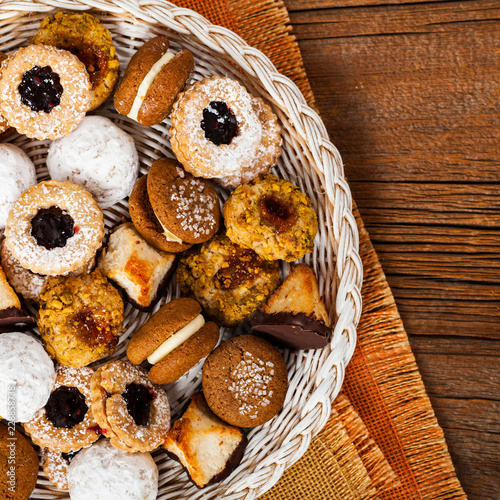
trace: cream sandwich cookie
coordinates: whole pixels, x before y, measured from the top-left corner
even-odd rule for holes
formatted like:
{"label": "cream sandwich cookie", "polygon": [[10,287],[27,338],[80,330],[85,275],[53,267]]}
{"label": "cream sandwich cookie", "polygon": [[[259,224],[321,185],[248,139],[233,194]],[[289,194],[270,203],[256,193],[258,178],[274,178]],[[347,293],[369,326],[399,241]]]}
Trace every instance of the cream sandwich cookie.
{"label": "cream sandwich cookie", "polygon": [[189,50],[183,50],[177,54],[168,51],[169,42],[166,37],[158,36],[145,43],[132,58],[116,91],[114,98],[114,104],[117,111],[122,115],[126,115],[141,124],[148,126],[154,125],[164,120],[170,112],[175,99],[184,86],[190,74],[194,68],[194,58]]}
{"label": "cream sandwich cookie", "polygon": [[147,359],[149,363],[153,365],[149,372],[150,380],[158,384],[167,384],[178,379],[191,368],[214,349],[219,339],[219,328],[215,323],[211,322],[206,323],[201,313],[201,307],[196,300],[188,298],[181,298],[171,301],[163,306],[142,326],[129,342],[127,349],[128,359],[133,363],[139,365]]}

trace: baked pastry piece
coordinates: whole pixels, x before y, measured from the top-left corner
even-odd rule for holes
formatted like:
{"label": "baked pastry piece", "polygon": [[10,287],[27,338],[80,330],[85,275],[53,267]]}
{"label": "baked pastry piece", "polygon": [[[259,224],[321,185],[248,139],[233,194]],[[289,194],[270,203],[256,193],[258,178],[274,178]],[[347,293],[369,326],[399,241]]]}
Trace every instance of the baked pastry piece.
{"label": "baked pastry piece", "polygon": [[[12,131],[13,130],[9,125],[7,121],[1,113],[0,114],[0,137],[3,138],[3,136],[9,134],[8,130],[9,130],[10,127]],[[7,57],[6,53],[0,52],[0,63],[4,61]],[[1,78],[1,68],[0,70],[0,80]]]}
{"label": "baked pastry piece", "polygon": [[88,74],[83,63],[74,55],[67,51],[44,45],[31,45],[11,54],[3,61],[0,69],[2,76],[0,80],[0,111],[10,125],[19,132],[31,138],[44,139],[55,139],[68,134],[75,129],[88,111],[91,99],[91,88]]}
{"label": "baked pastry piece", "polygon": [[73,368],[58,366],[56,370],[56,380],[48,400],[44,407],[37,411],[33,417],[23,425],[26,432],[31,438],[34,443],[42,448],[47,447],[54,451],[66,453],[79,450],[95,442],[100,436],[99,429],[90,409],[91,403],[91,396],[90,383],[94,370],[88,367],[78,368]]}
{"label": "baked pastry piece", "polygon": [[253,427],[261,425],[274,417],[283,406],[288,386],[288,378],[286,364],[280,352],[266,340],[252,335],[243,335],[238,337],[234,337],[223,343],[209,355],[203,367],[202,378],[203,393],[210,408],[218,417],[232,425],[243,427]]}
{"label": "baked pastry piece", "polygon": [[171,429],[168,433],[163,447],[169,456],[178,461],[183,465],[192,481],[200,488],[221,481],[230,475],[240,462],[248,441],[245,434],[238,428],[227,424],[214,415],[208,406],[202,393],[198,393],[191,396],[191,402],[181,418],[175,421]]}
{"label": "baked pastry piece", "polygon": [[108,500],[112,499],[131,500],[156,500],[158,491],[158,470],[154,460],[149,453],[139,453],[131,454],[114,447],[108,440],[102,440],[83,450],[71,461],[67,475],[71,500]]}
{"label": "baked pastry piece", "polygon": [[142,310],[149,310],[162,295],[175,269],[176,258],[175,254],[167,253],[150,246],[135,229],[132,223],[128,222],[119,226],[110,234],[107,247],[99,259],[97,268],[106,276],[122,289],[131,303]]}
{"label": "baked pastry piece", "polygon": [[235,243],[245,248],[251,248],[263,258],[270,260],[282,259],[289,262],[300,258],[313,251],[315,237],[318,227],[317,215],[313,209],[311,199],[296,186],[285,180],[270,174],[263,178],[255,179],[251,184],[239,186],[226,201],[223,207],[228,237]]}
{"label": "baked pastry piece", "polygon": [[47,476],[50,482],[56,486],[58,490],[67,491],[68,489],[68,484],[67,475],[70,463],[79,451],[66,453],[53,451],[48,448],[41,449],[41,462],[44,472]]}
{"label": "baked pastry piece", "polygon": [[[56,377],[53,363],[41,344],[30,335],[17,332],[9,332],[0,335],[0,416],[10,421],[25,422],[31,419],[38,410],[43,407],[49,398]],[[9,400],[12,404],[12,389],[15,385],[15,416],[9,404]]]}
{"label": "baked pastry piece", "polygon": [[251,320],[251,326],[253,330],[263,333],[268,339],[282,347],[294,349],[314,349],[324,347],[328,343],[331,332],[327,311],[320,295],[316,278],[311,267],[306,264],[300,264],[293,267],[285,281],[274,293],[254,314]]}
{"label": "baked pastry piece", "polygon": [[165,119],[171,111],[173,103],[177,95],[181,91],[194,67],[194,58],[190,51],[182,50],[176,54],[168,51],[169,45],[168,39],[162,35],[148,40],[132,57],[126,69],[123,77],[115,93],[114,102],[116,110],[122,115],[126,115],[141,124],[149,126],[159,123]]}
{"label": "baked pastry piece", "polygon": [[5,231],[5,244],[22,266],[36,273],[48,275],[58,275],[67,274],[87,264],[101,245],[104,234],[104,220],[102,211],[89,192],[75,184],[53,180],[42,182],[26,190],[17,201],[10,212]]}
{"label": "baked pastry piece", "polygon": [[91,99],[89,110],[93,110],[101,106],[110,95],[118,79],[119,73],[119,64],[109,31],[97,18],[87,13],[75,12],[59,12],[43,19],[35,36],[30,40],[30,44],[39,44],[48,45],[70,51],[84,64],[89,76],[91,87]]}
{"label": "baked pastry piece", "polygon": [[151,382],[143,369],[134,365],[128,361],[117,360],[103,365],[96,371],[91,381],[92,399],[92,411],[104,435],[109,438],[112,445],[131,453],[150,451],[162,444],[170,427],[170,409],[167,396],[163,388]]}
{"label": "baked pastry piece", "polygon": [[194,248],[183,254],[179,262],[176,278],[183,294],[193,297],[201,304],[204,310],[216,323],[226,326],[235,326],[249,318],[262,302],[268,298],[279,284],[280,280],[280,273],[278,263],[264,260],[251,250],[242,248],[232,243],[226,236],[217,235],[199,247]]}
{"label": "baked pastry piece", "polygon": [[249,182],[260,174],[266,173],[276,164],[281,152],[281,136],[277,118],[269,107],[262,99],[253,97],[244,87],[237,82],[228,78],[215,76],[196,83],[180,94],[172,110],[171,144],[174,152],[186,170],[198,177],[212,178],[224,186],[236,187],[240,184]]}
{"label": "baked pastry piece", "polygon": [[73,277],[52,277],[44,288],[40,297],[40,306],[38,327],[48,353],[63,365],[77,367],[85,366],[105,356],[113,353],[119,337],[122,331],[124,307],[122,299],[118,292],[98,270],[90,274]]}
{"label": "baked pastry piece", "polygon": [[161,384],[170,383],[178,379],[212,351],[219,339],[219,328],[215,323],[211,322],[206,323],[201,313],[201,307],[197,301],[189,298],[180,298],[163,305],[132,337],[127,347],[127,356],[132,363],[139,365],[146,360],[153,365],[149,372],[149,377],[154,383]]}
{"label": "baked pastry piece", "polygon": [[[4,500],[25,500],[29,498],[36,485],[38,473],[38,457],[31,443],[20,433],[5,425],[0,424],[0,497]],[[15,457],[14,465],[13,462],[13,452]],[[11,473],[15,467],[15,474]]]}
{"label": "baked pastry piece", "polygon": [[52,179],[72,182],[83,187],[91,193],[102,208],[107,208],[129,195],[138,177],[139,165],[138,155],[133,138],[107,118],[100,116],[87,116],[72,133],[65,137],[51,143],[48,152],[46,161],[49,173]]}
{"label": "baked pastry piece", "polygon": [[0,178],[2,181],[0,184],[0,229],[4,228],[8,217],[9,212],[15,202],[24,191],[36,183],[36,172],[34,164],[24,152],[16,146],[11,144],[0,144]]}

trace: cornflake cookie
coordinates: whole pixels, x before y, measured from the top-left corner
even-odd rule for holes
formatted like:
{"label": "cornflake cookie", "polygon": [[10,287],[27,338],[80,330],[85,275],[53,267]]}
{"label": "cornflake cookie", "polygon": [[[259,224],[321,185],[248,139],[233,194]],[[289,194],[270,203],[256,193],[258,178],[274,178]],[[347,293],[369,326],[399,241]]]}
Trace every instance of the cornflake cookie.
{"label": "cornflake cookie", "polygon": [[288,378],[286,365],[282,356],[278,350],[264,339],[251,335],[244,335],[230,339],[222,344],[211,353],[204,364],[202,375],[202,384],[205,397],[210,408],[218,417],[232,425],[243,427],[253,427],[261,425],[274,417],[283,406],[288,386]]}
{"label": "cornflake cookie", "polygon": [[56,372],[56,381],[47,403],[27,422],[23,424],[25,431],[31,438],[33,442],[42,448],[47,447],[53,451],[66,453],[76,451],[93,443],[100,437],[100,430],[90,410],[91,400],[90,380],[94,372],[91,368],[86,367],[80,368],[73,368],[58,366]]}
{"label": "cornflake cookie", "polygon": [[167,396],[163,388],[151,382],[143,369],[134,365],[128,361],[118,360],[105,364],[96,371],[91,381],[92,399],[92,411],[105,436],[109,438],[113,446],[132,453],[150,451],[162,444],[170,427],[170,409]]}
{"label": "cornflake cookie", "polygon": [[15,127],[17,131],[31,138],[42,139],[55,139],[66,135],[76,128],[89,109],[91,98],[91,87],[88,74],[83,63],[74,55],[67,51],[44,45],[29,45],[8,56],[3,62],[0,69],[2,76],[0,83],[0,111],[10,126]]}
{"label": "cornflake cookie", "polygon": [[276,164],[281,152],[281,130],[276,117],[269,106],[262,99],[254,97],[239,83],[228,78],[215,76],[196,83],[180,94],[174,105],[171,117],[171,143],[173,151],[186,170],[198,177],[212,178],[224,186],[236,187],[240,184],[249,182],[260,174],[266,173]]}
{"label": "cornflake cookie", "polygon": [[264,259],[271,260],[283,259],[290,262],[303,257],[307,253],[313,252],[314,240],[318,227],[317,215],[313,209],[311,199],[296,186],[271,174],[263,178],[255,179],[251,184],[239,186],[226,201],[223,207],[228,237],[235,243],[245,248],[251,248]]}
{"label": "cornflake cookie", "polygon": [[216,323],[226,326],[235,326],[249,318],[262,302],[268,298],[280,283],[280,273],[278,263],[264,260],[251,250],[242,248],[234,244],[225,236],[216,235],[210,240],[199,247],[190,250],[181,257],[177,271],[177,282],[183,294],[191,296],[199,302],[205,311]]}

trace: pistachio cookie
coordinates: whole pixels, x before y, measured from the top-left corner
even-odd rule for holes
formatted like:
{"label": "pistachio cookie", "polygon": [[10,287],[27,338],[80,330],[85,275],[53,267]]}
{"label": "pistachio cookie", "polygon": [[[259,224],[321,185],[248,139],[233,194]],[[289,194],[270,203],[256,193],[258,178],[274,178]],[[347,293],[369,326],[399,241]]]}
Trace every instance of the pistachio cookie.
{"label": "pistachio cookie", "polygon": [[282,259],[290,262],[300,258],[313,251],[314,240],[318,227],[317,215],[313,209],[311,199],[296,186],[271,174],[255,180],[251,184],[239,186],[224,204],[223,208],[227,230],[227,235],[234,243],[246,248],[251,248],[261,257],[268,260]]}
{"label": "pistachio cookie", "polygon": [[225,236],[217,235],[199,247],[190,250],[181,257],[177,272],[177,281],[183,293],[193,297],[201,304],[206,313],[218,323],[224,326],[234,326],[249,318],[262,302],[268,298],[280,283],[280,273],[278,263],[264,260],[257,255],[253,250],[244,249],[233,243]]}

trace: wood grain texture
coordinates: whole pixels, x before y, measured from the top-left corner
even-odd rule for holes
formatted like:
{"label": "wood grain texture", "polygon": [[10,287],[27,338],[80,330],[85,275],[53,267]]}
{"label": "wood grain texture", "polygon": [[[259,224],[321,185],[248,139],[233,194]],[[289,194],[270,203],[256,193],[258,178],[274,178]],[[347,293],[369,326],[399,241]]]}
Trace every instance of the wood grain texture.
{"label": "wood grain texture", "polygon": [[422,2],[410,0],[285,0],[317,103],[332,140],[341,153],[352,192],[386,274],[439,421],[442,426],[462,485],[471,500],[499,499],[500,484],[500,270],[500,22],[500,2],[487,0]]}

